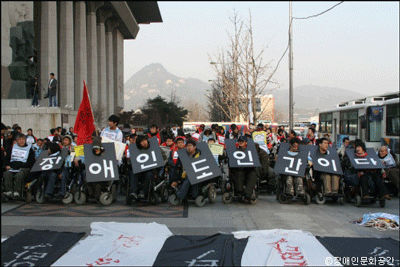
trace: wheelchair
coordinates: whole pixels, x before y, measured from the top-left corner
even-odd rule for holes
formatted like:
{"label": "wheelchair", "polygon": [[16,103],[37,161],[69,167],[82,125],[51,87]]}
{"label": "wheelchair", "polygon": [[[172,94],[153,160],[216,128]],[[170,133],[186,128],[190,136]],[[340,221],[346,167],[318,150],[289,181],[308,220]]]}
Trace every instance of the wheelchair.
{"label": "wheelchair", "polygon": [[[132,191],[128,182],[126,191],[129,192],[126,197],[126,204],[131,205],[135,199],[135,202],[142,202],[144,201],[154,205],[158,204],[160,201],[164,203],[168,201],[169,194],[168,185],[168,173],[167,175],[163,166],[160,171],[160,168],[151,170],[151,178],[149,184],[148,195],[146,199],[142,193],[143,189],[142,179],[138,179],[138,188],[139,193],[136,197]],[[133,175],[130,179],[134,179]]]}
{"label": "wheelchair", "polygon": [[[230,174],[224,186],[225,186],[224,192],[222,196],[222,202],[226,204],[230,203],[234,201],[243,201],[243,196],[239,195],[235,195],[235,188],[233,180],[231,174]],[[259,193],[260,184],[260,180],[257,176],[257,182],[254,189],[250,200],[250,204],[256,204]],[[244,184],[243,189],[247,188]]]}
{"label": "wheelchair", "polygon": [[[210,203],[216,203],[217,194],[215,185],[218,181],[219,177],[213,179],[196,184],[196,186],[191,185],[184,199],[180,200],[177,196],[177,193],[181,187],[183,183],[181,180],[180,183],[176,188],[173,188],[173,193],[169,196],[168,201],[170,204],[176,206],[182,201],[183,203],[187,203],[189,200],[194,201],[197,207],[203,207],[208,199]],[[195,188],[199,188],[196,194],[197,195],[194,199],[193,194],[193,190],[197,190]],[[188,179],[187,177],[184,179]]]}
{"label": "wheelchair", "polygon": [[[76,204],[81,205],[85,204],[87,202],[92,199],[104,206],[110,205],[116,201],[117,189],[117,185],[115,181],[105,182],[99,182],[87,183],[83,171],[76,172],[74,181],[76,181],[76,190],[74,190],[73,198]],[[97,198],[94,194],[96,185],[100,187],[100,194]]]}
{"label": "wheelchair", "polygon": [[[355,206],[359,207],[364,204],[374,204],[378,201],[379,201],[379,205],[382,209],[386,204],[386,200],[383,198],[379,198],[377,188],[373,181],[371,177],[369,175],[368,184],[368,191],[370,192],[363,192],[363,190],[361,186],[361,181],[360,179],[356,185],[352,184],[345,184],[344,191],[346,199],[347,202],[351,202],[354,201],[355,205]],[[369,198],[363,198],[361,197],[365,195],[369,195]]]}
{"label": "wheelchair", "polygon": [[346,204],[345,203],[345,194],[344,190],[345,186],[344,180],[342,176],[340,176],[338,193],[336,194],[330,194],[328,195],[324,193],[325,189],[323,181],[319,176],[316,177],[312,177],[312,197],[315,197],[315,201],[316,203],[321,205],[325,204],[326,200],[329,199],[342,205]]}
{"label": "wheelchair", "polygon": [[[70,167],[68,170],[68,177],[66,185],[66,193],[64,197],[65,198],[59,198],[63,204],[68,204],[72,203],[74,199],[73,190],[74,190],[73,186],[75,183],[74,179],[71,179],[71,173],[72,169]],[[41,204],[46,202],[46,200],[44,196],[46,187],[48,183],[48,179],[44,179],[43,177],[39,176],[38,181],[38,187],[36,192],[35,197],[36,202]],[[56,181],[54,188],[54,192],[60,189],[61,184],[61,180],[57,176]],[[53,196],[48,200],[53,199],[58,199]]]}
{"label": "wheelchair", "polygon": [[303,185],[305,193],[304,196],[300,196],[296,193],[296,189],[294,196],[290,195],[286,193],[286,182],[287,176],[285,175],[279,174],[278,177],[278,182],[276,195],[276,199],[282,204],[289,204],[293,202],[301,202],[305,205],[309,205],[311,203],[312,185],[312,178],[309,167],[306,171],[306,176],[302,178],[303,180]]}
{"label": "wheelchair", "polygon": [[2,191],[2,202],[7,202],[11,200],[21,200],[21,199],[26,201],[26,203],[31,203],[33,199],[34,201],[34,196],[36,191],[36,187],[35,186],[38,180],[38,179],[37,175],[32,175],[32,173],[27,177],[30,179],[26,179],[30,182],[25,182],[24,185],[21,196],[16,198],[12,196],[9,196],[5,195],[4,185],[4,181],[2,179],[2,187],[1,185]]}

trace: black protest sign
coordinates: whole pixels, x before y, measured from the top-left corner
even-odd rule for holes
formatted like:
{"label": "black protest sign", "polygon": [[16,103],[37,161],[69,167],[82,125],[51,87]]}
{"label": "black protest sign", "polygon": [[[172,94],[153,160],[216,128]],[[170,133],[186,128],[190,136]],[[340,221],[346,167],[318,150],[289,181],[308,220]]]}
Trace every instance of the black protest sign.
{"label": "black protest sign", "polygon": [[328,150],[326,154],[322,154],[319,149],[319,146],[313,145],[309,145],[311,158],[313,163],[313,168],[315,171],[333,174],[342,175],[343,171],[341,167],[340,160],[336,150],[332,147],[328,147]]}
{"label": "black protest sign", "polygon": [[92,182],[96,182],[119,181],[119,175],[116,156],[114,143],[101,143],[101,145],[105,151],[99,155],[94,155],[92,144],[85,144],[84,147],[85,162],[86,180],[88,183]]}
{"label": "black protest sign", "polygon": [[178,155],[187,174],[189,180],[192,185],[205,181],[209,180],[216,177],[221,176],[221,172],[206,142],[198,142],[196,147],[200,152],[200,156],[197,158],[191,158],[187,152],[186,148],[181,149],[177,151]]}
{"label": "black protest sign", "polygon": [[62,148],[59,154],[55,156],[50,156],[48,151],[43,151],[39,158],[36,161],[31,170],[31,172],[36,172],[45,171],[56,170],[60,169],[63,165],[65,159],[68,155],[68,148]]}
{"label": "black protest sign", "polygon": [[219,233],[211,236],[185,236],[175,235],[167,238],[162,248],[158,254],[153,266],[241,266],[242,257],[245,249],[248,242],[248,238],[237,239],[231,234],[223,234]]}
{"label": "black protest sign", "polygon": [[308,160],[309,146],[301,145],[299,146],[299,150],[297,155],[293,156],[288,153],[290,146],[288,143],[281,143],[279,149],[278,157],[274,168],[274,172],[276,173],[293,176],[299,176],[303,177],[305,175],[305,171],[308,164]]}
{"label": "black protest sign", "polygon": [[226,140],[226,148],[227,154],[229,161],[229,167],[233,168],[244,167],[261,167],[261,166],[256,149],[253,139],[249,138],[247,140],[247,145],[246,149],[242,151],[237,148],[236,147],[237,139],[232,139]]}
{"label": "black protest sign", "polygon": [[153,138],[148,139],[149,144],[149,148],[145,150],[139,150],[135,144],[129,145],[129,150],[131,157],[130,156],[132,167],[133,173],[135,174],[161,167],[165,164],[163,159],[158,141],[156,137],[151,137]]}
{"label": "black protest sign", "polygon": [[2,266],[50,266],[72,247],[77,242],[86,234],[84,233],[58,232],[46,230],[39,230],[25,229],[1,243],[1,260]]}
{"label": "black protest sign", "polygon": [[360,157],[356,156],[354,148],[346,148],[346,153],[349,158],[352,165],[355,169],[382,169],[386,168],[378,157],[377,154],[373,148],[367,148],[366,150],[367,156],[363,157]]}

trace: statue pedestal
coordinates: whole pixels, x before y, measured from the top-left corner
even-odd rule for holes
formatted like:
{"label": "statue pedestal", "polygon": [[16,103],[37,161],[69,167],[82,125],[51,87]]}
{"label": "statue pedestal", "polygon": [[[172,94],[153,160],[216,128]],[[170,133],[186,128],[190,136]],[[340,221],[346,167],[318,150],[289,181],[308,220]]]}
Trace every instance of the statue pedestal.
{"label": "statue pedestal", "polygon": [[24,99],[31,98],[30,92],[29,91],[28,84],[26,81],[22,81],[14,80],[11,85],[8,97],[10,99]]}
{"label": "statue pedestal", "polygon": [[[55,107],[31,107],[31,99],[1,99],[1,121],[7,126],[11,126],[17,122],[25,135],[28,128],[32,128],[34,135],[38,138],[44,138],[50,135],[50,129],[60,126],[67,129],[70,127],[74,127],[77,111]],[[48,99],[44,99],[38,104],[46,103],[48,106]]]}

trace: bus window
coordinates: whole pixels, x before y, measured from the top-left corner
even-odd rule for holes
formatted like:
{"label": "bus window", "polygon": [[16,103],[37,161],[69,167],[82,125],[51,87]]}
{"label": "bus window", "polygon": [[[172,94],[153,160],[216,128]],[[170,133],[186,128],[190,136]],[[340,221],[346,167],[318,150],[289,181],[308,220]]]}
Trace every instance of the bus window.
{"label": "bus window", "polygon": [[331,133],[332,131],[332,113],[326,113],[324,114],[320,114],[320,124],[319,131],[322,132],[326,132]]}
{"label": "bus window", "polygon": [[340,112],[340,133],[342,134],[346,134],[357,135],[358,127],[358,112],[357,110],[354,110],[350,111],[344,111]]}
{"label": "bus window", "polygon": [[387,135],[392,136],[398,136],[400,133],[400,109],[398,105],[396,104],[392,105],[388,105],[387,108],[386,128],[386,131]]}

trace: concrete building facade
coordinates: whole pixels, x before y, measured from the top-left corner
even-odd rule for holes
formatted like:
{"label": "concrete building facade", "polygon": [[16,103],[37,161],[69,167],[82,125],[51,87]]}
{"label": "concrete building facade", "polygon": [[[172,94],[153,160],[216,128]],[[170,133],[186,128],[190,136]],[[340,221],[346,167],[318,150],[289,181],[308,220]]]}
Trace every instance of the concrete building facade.
{"label": "concrete building facade", "polygon": [[[77,111],[82,100],[83,84],[84,79],[88,87],[92,107],[104,112],[104,125],[98,125],[100,129],[104,126],[109,115],[119,113],[124,107],[123,71],[124,65],[124,40],[135,39],[139,31],[139,24],[148,24],[154,22],[162,22],[161,16],[157,2],[111,1],[96,2],[92,1],[29,1],[23,2],[1,1],[2,12],[1,25],[2,54],[1,58],[2,78],[1,82],[2,122],[7,125],[18,123],[23,129],[32,128],[41,137],[47,136],[49,129],[59,126],[67,127],[74,125]],[[35,56],[31,59],[36,63],[36,72],[39,76],[42,88],[39,98],[40,107],[31,107],[31,99],[14,99],[9,94],[12,81],[7,67],[12,63],[12,50],[10,46],[10,29],[22,21],[33,21],[35,34],[34,41]],[[47,89],[51,71],[58,81],[57,96],[58,108],[49,108],[48,99],[44,99]]]}

